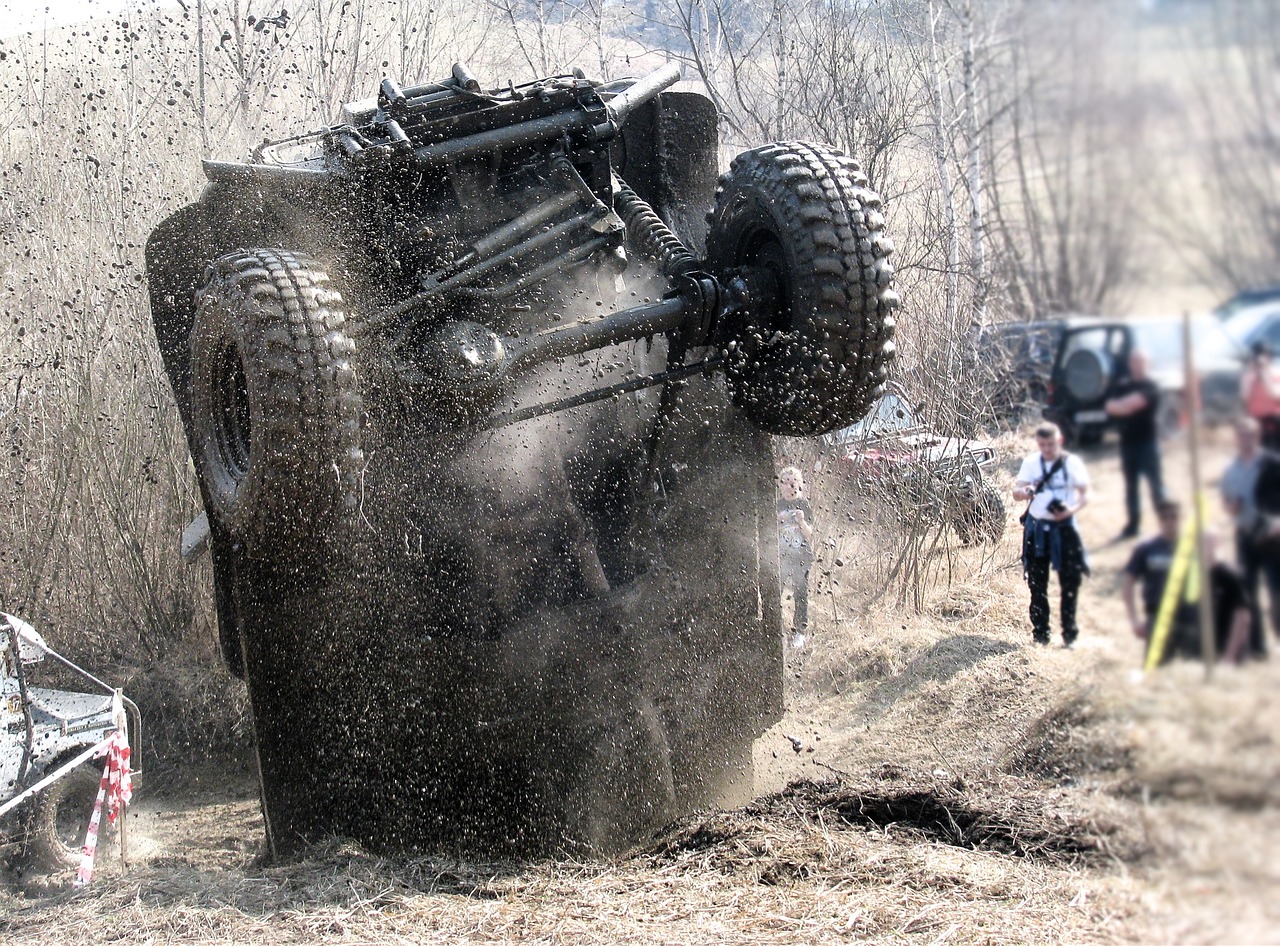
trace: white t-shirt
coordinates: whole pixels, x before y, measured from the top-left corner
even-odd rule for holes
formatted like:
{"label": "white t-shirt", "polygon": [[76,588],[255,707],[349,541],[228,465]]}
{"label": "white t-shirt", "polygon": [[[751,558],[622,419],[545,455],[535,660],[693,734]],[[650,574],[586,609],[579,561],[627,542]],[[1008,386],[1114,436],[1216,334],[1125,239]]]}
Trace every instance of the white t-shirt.
{"label": "white t-shirt", "polygon": [[[1048,507],[1055,498],[1061,500],[1064,505],[1072,506],[1077,502],[1079,489],[1090,485],[1089,475],[1083,461],[1076,454],[1068,454],[1062,464],[1032,501],[1029,511],[1034,518],[1051,519]],[[1056,461],[1046,461],[1038,451],[1024,459],[1016,478],[1017,483],[1028,484],[1034,488],[1046,475]]]}

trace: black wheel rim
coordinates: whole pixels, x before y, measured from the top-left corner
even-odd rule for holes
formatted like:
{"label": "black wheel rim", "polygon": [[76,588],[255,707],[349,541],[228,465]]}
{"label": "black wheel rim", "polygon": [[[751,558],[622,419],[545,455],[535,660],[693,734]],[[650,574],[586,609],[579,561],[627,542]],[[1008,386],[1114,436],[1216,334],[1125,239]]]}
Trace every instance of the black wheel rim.
{"label": "black wheel rim", "polygon": [[237,484],[247,475],[251,459],[252,429],[248,384],[239,347],[233,342],[222,347],[215,360],[212,387],[214,442],[220,464]]}
{"label": "black wheel rim", "polygon": [[765,227],[757,226],[746,229],[735,243],[732,261],[733,266],[761,269],[771,273],[776,290],[775,305],[758,307],[766,311],[753,311],[753,317],[761,327],[769,332],[778,331],[785,332],[791,328],[789,271],[785,251],[777,235]]}

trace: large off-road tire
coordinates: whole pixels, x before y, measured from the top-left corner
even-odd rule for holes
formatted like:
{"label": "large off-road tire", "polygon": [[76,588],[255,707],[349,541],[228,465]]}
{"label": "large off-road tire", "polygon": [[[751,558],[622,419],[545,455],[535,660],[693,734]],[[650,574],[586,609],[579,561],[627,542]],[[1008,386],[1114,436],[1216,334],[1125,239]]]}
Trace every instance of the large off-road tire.
{"label": "large off-road tire", "polygon": [[1007,514],[1005,505],[999,492],[987,482],[983,481],[974,487],[967,498],[968,502],[958,511],[953,521],[955,531],[963,544],[996,543],[1002,538],[1007,526]]}
{"label": "large off-road tire", "polygon": [[804,141],[768,145],[739,155],[718,185],[714,210],[709,216],[707,267],[724,281],[739,267],[770,270],[777,284],[778,305],[736,312],[740,324],[729,326],[727,376],[733,399],[759,428],[774,434],[808,436],[840,428],[861,417],[882,388],[893,352],[894,311],[899,299],[892,287],[891,241],[885,234],[881,204],[857,162],[836,151]]}
{"label": "large off-road tire", "polygon": [[318,528],[355,518],[364,459],[360,438],[362,405],[353,360],[356,345],[346,333],[343,300],[321,268],[301,255],[274,249],[241,250],[216,260],[205,273],[192,333],[191,419],[193,451],[212,519],[233,539],[251,543],[269,530],[282,538],[295,526]]}
{"label": "large off-road tire", "polygon": [[[27,813],[23,826],[20,869],[27,874],[47,874],[72,868],[79,864],[86,833],[101,780],[104,764],[101,760],[88,759],[35,797]],[[99,848],[101,852],[107,823],[104,815],[100,829]]]}

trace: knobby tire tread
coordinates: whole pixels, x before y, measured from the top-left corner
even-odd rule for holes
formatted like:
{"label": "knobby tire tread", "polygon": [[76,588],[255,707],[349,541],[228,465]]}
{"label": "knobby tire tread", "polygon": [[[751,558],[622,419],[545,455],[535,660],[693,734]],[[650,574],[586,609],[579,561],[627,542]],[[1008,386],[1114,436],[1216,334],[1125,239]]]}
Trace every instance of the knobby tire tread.
{"label": "knobby tire tread", "polygon": [[730,376],[736,400],[764,430],[778,434],[813,435],[844,426],[861,416],[880,391],[887,376],[887,362],[894,356],[892,312],[899,300],[892,287],[892,241],[885,237],[882,204],[857,162],[824,146],[801,141],[771,144],[739,155],[718,184],[715,209],[710,213],[709,264],[718,272],[744,263],[737,244],[743,227],[772,228],[790,251],[791,324],[781,333],[759,325],[747,330],[730,357]]}
{"label": "knobby tire tread", "polygon": [[[237,538],[250,538],[294,526],[327,522],[334,517],[347,524],[356,519],[364,458],[360,435],[362,404],[354,365],[355,343],[345,332],[346,318],[341,294],[329,286],[329,277],[321,267],[300,254],[274,249],[249,249],[229,254],[211,263],[197,298],[196,328],[193,332],[193,424],[203,439],[211,435],[200,426],[214,421],[201,415],[200,372],[219,369],[199,365],[203,347],[232,340],[243,349],[250,390],[252,444],[248,469],[237,483],[211,450],[202,450],[201,465],[223,525]],[[201,331],[214,334],[202,340]]]}

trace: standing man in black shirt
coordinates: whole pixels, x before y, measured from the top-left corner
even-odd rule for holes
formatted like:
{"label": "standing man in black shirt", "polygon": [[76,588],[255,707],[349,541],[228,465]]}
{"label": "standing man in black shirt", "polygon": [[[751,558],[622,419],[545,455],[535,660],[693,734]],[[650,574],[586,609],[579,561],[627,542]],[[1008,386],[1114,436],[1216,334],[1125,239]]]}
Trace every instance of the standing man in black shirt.
{"label": "standing man in black shirt", "polygon": [[1160,390],[1148,376],[1148,358],[1142,350],[1133,350],[1128,359],[1129,375],[1118,383],[1111,398],[1103,405],[1108,414],[1114,418],[1119,431],[1122,468],[1125,480],[1128,522],[1118,538],[1123,539],[1134,538],[1139,534],[1141,513],[1139,490],[1141,476],[1147,478],[1154,507],[1166,499],[1162,480],[1156,417],[1160,400]]}

